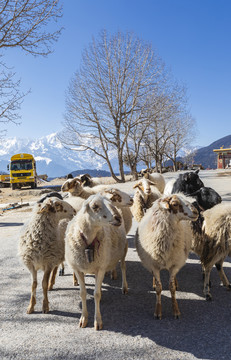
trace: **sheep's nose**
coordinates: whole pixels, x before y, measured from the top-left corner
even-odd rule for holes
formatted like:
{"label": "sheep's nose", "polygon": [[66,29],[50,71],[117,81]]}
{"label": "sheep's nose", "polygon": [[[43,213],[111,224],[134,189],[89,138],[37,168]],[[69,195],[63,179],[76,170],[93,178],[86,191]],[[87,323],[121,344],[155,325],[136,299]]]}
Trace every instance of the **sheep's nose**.
{"label": "sheep's nose", "polygon": [[122,225],[121,224],[121,217],[117,215],[114,215],[113,217],[115,221],[114,220],[113,225],[118,226]]}

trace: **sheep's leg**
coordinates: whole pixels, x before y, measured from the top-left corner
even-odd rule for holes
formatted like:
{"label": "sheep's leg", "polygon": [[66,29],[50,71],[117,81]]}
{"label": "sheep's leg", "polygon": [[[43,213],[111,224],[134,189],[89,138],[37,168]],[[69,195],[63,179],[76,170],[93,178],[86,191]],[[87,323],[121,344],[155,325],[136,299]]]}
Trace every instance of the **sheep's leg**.
{"label": "sheep's leg", "polygon": [[222,259],[214,265],[216,266],[216,267],[220,278],[223,284],[226,288],[230,290],[231,289],[231,285],[225,274],[223,267],[223,265],[224,259]]}
{"label": "sheep's leg", "polygon": [[153,277],[153,288],[155,291],[156,287],[156,281],[154,275]]}
{"label": "sheep's leg", "polygon": [[49,292],[51,290],[52,290],[55,283],[56,273],[57,275],[58,266],[57,266],[52,270],[50,279],[48,287]]}
{"label": "sheep's leg", "polygon": [[122,275],[122,292],[123,294],[127,294],[128,292],[128,286],[126,276],[126,267],[125,258],[127,253],[128,247],[128,243],[126,243],[126,245],[123,257],[122,258],[120,263]]}
{"label": "sheep's leg", "polygon": [[176,278],[175,274],[172,272],[171,271],[170,276],[169,289],[171,293],[172,303],[173,314],[176,320],[177,319],[180,317],[180,313],[178,305],[176,298],[176,284],[177,286]]}
{"label": "sheep's leg", "polygon": [[94,326],[95,330],[100,330],[103,328],[103,324],[101,315],[100,310],[101,291],[101,288],[105,273],[105,271],[101,270],[99,270],[98,273],[95,274],[95,288],[94,293],[95,307],[95,311]]}
{"label": "sheep's leg", "polygon": [[61,269],[59,271],[59,276],[64,276],[64,262],[62,262],[61,265]]}
{"label": "sheep's leg", "polygon": [[32,277],[32,283],[31,296],[29,305],[27,309],[27,314],[30,314],[34,312],[34,307],[36,303],[36,296],[37,280],[37,272],[34,268],[30,269]]}
{"label": "sheep's leg", "polygon": [[115,267],[111,272],[111,278],[112,280],[116,280],[118,278],[117,273],[117,271]]}
{"label": "sheep's leg", "polygon": [[212,299],[211,293],[210,295],[210,274],[212,267],[213,266],[208,266],[210,267],[205,267],[204,270],[205,270],[204,275],[204,294],[206,298],[207,302],[208,301]]}
{"label": "sheep's leg", "polygon": [[75,272],[73,272],[73,284],[74,286],[78,286],[78,280],[76,276]]}
{"label": "sheep's leg", "polygon": [[48,284],[51,271],[51,269],[46,269],[44,272],[43,281],[42,279],[43,296],[43,303],[42,312],[44,313],[48,313],[49,311],[49,307],[48,296],[47,291],[48,293]]}
{"label": "sheep's leg", "polygon": [[162,311],[161,300],[162,284],[160,278],[160,273],[159,271],[155,271],[154,276],[155,280],[156,298],[156,302],[154,316],[155,318],[160,319],[162,318]]}
{"label": "sheep's leg", "polygon": [[86,299],[87,293],[84,278],[84,273],[78,271],[74,271],[77,276],[80,288],[80,295],[82,302],[82,313],[79,322],[79,327],[81,327],[83,328],[87,326],[88,320],[88,315]]}

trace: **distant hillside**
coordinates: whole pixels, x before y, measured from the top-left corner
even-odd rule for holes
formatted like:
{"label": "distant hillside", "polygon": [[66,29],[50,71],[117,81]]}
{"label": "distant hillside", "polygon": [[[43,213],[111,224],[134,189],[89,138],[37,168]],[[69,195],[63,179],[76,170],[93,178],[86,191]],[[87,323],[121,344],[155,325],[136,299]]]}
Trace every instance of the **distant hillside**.
{"label": "distant hillside", "polygon": [[224,146],[224,148],[230,148],[231,146],[231,134],[227,136],[222,138],[210,144],[209,146],[201,148],[196,151],[196,155],[194,157],[194,163],[196,164],[200,164],[205,168],[209,168],[213,169],[217,168],[217,157],[216,153],[213,152],[214,149],[218,149],[222,146]]}
{"label": "distant hillside", "polygon": [[90,169],[86,169],[82,170],[77,170],[70,173],[75,177],[79,175],[84,173],[85,175],[86,173],[93,177],[106,177],[111,176],[111,173],[107,171],[102,170]]}

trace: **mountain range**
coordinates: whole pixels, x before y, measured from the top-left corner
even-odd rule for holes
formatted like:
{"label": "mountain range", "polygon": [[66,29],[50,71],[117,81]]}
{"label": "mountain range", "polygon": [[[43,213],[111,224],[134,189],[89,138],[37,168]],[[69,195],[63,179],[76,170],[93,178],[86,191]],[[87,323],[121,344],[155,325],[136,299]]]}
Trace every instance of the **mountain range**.
{"label": "mountain range", "polygon": [[[89,151],[72,151],[67,149],[58,141],[56,132],[54,133],[35,140],[18,138],[17,137],[4,139],[1,143],[0,152],[0,172],[7,172],[7,164],[9,164],[10,158],[13,155],[19,153],[30,153],[35,157],[36,161],[38,174],[46,174],[50,177],[60,177],[72,172],[87,172],[94,176],[103,176],[110,175],[107,164],[103,159],[95,155]],[[228,149],[231,145],[231,134],[218,140],[207,146],[196,150],[193,163],[200,164],[205,168],[216,168],[216,155],[213,151],[213,149],[218,149],[222,146]],[[112,150],[109,155],[114,170],[117,174],[119,170],[116,151]]]}

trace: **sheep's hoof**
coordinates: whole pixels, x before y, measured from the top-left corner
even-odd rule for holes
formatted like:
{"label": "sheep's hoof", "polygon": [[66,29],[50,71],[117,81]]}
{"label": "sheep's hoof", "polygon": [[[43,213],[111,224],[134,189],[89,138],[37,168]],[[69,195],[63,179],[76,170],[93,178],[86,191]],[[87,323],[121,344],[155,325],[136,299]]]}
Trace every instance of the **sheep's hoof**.
{"label": "sheep's hoof", "polygon": [[206,301],[211,301],[212,300],[212,296],[210,294],[206,294]]}
{"label": "sheep's hoof", "polygon": [[47,314],[49,311],[49,304],[45,302],[44,301],[42,309],[42,313]]}
{"label": "sheep's hoof", "polygon": [[32,308],[33,307],[28,307],[27,310],[27,314],[30,314],[34,312],[34,307]]}
{"label": "sheep's hoof", "polygon": [[88,322],[88,318],[83,316],[82,315],[79,321],[79,327],[84,328],[87,326]]}
{"label": "sheep's hoof", "polygon": [[157,320],[161,320],[162,318],[162,314],[154,314],[155,319]]}
{"label": "sheep's hoof", "polygon": [[76,280],[73,281],[73,286],[78,286],[78,281]]}
{"label": "sheep's hoof", "polygon": [[64,276],[64,269],[60,269],[59,272],[59,276]]}
{"label": "sheep's hoof", "polygon": [[50,284],[48,287],[48,291],[54,290],[53,289],[53,284]]}
{"label": "sheep's hoof", "polygon": [[230,283],[227,287],[227,290],[231,290],[231,285]]}
{"label": "sheep's hoof", "polygon": [[103,324],[101,320],[101,322],[97,322],[97,320],[95,320],[94,325],[95,330],[97,331],[98,330],[102,330],[103,328]]}
{"label": "sheep's hoof", "polygon": [[174,314],[174,318],[176,319],[180,319],[180,315],[182,314]]}
{"label": "sheep's hoof", "polygon": [[128,294],[128,288],[127,287],[123,287],[122,290],[122,294]]}

